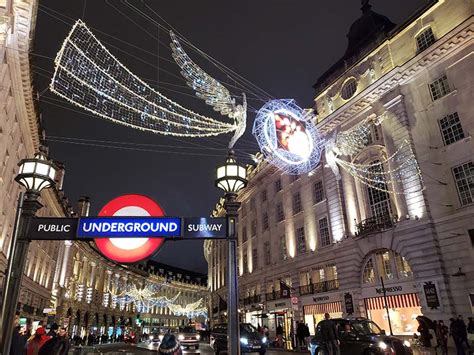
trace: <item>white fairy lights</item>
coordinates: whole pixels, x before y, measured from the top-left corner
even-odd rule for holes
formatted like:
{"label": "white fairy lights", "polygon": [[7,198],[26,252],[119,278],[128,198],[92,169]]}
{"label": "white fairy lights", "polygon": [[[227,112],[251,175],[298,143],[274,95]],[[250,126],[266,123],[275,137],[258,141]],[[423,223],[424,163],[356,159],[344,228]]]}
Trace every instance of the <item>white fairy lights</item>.
{"label": "white fairy lights", "polygon": [[187,137],[200,137],[213,136],[234,131],[238,127],[233,123],[226,123],[203,116],[183,107],[164,96],[135,75],[116,59],[91,32],[82,21],[78,20],[69,33],[55,59],[55,70],[50,87],[51,91],[62,97],[71,103],[106,119],[131,127],[160,134]]}
{"label": "white fairy lights", "polygon": [[173,304],[168,306],[173,315],[180,316],[185,316],[191,319],[201,316],[207,317],[207,308],[202,305],[203,300],[202,298],[197,301],[184,306],[177,304]]}

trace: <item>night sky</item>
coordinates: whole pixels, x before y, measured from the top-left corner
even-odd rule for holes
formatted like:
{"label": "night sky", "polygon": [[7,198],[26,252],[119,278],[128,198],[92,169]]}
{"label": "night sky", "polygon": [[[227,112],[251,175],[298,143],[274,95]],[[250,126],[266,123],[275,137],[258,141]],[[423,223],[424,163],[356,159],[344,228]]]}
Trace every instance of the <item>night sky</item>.
{"label": "night sky", "polygon": [[[173,100],[197,112],[219,118],[219,114],[214,112],[188,89],[175,64],[170,62],[169,36],[165,30],[135,12],[132,6],[145,13],[155,21],[168,28],[163,19],[196,46],[268,93],[246,89],[250,105],[247,133],[236,145],[240,161],[249,162],[249,154],[257,152],[257,145],[250,133],[255,113],[270,96],[276,98],[294,98],[302,107],[312,107],[312,86],[321,74],[344,53],[347,44],[346,35],[352,22],[360,16],[360,0],[245,0],[233,1],[211,0],[191,1],[123,0],[40,0],[33,54],[36,89],[40,92],[40,106],[52,158],[65,163],[66,173],[64,188],[72,205],[81,195],[90,196],[92,204],[91,214],[95,215],[106,202],[119,195],[133,193],[148,195],[159,203],[170,216],[208,216],[222,193],[214,186],[214,167],[224,160],[230,135],[209,139],[177,139],[139,131],[105,121],[68,104],[47,89],[53,70],[52,61],[76,19],[81,18],[114,55],[132,71]],[[166,244],[155,257],[156,261],[200,272],[208,272],[202,249],[202,241],[184,241]],[[371,8],[398,24],[427,2],[427,0],[373,0]],[[207,71],[218,79],[237,87],[236,82],[195,52],[185,47],[191,57]],[[240,95],[242,91],[231,87],[232,94]]]}

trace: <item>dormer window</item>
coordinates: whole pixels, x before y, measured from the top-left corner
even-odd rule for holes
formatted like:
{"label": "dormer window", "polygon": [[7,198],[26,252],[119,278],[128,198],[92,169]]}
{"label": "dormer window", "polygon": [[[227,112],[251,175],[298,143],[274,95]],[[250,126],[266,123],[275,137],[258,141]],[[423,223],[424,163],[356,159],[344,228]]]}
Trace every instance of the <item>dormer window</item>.
{"label": "dormer window", "polygon": [[418,51],[419,52],[423,51],[432,45],[436,40],[432,31],[431,27],[428,27],[428,28],[424,30],[417,36],[416,35],[416,40]]}
{"label": "dormer window", "polygon": [[347,81],[346,81],[341,90],[341,97],[345,100],[347,100],[351,98],[355,93],[357,89],[357,81],[353,78],[352,78]]}

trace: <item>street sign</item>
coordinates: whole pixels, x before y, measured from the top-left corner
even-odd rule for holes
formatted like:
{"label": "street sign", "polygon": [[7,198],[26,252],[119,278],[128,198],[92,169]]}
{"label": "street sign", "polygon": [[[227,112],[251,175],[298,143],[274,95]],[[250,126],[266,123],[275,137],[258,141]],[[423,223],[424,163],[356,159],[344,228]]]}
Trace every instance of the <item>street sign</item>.
{"label": "street sign", "polygon": [[[103,255],[113,261],[121,263],[135,263],[146,259],[150,257],[163,245],[164,238],[156,238],[138,237],[137,236],[125,238],[95,238],[94,240],[97,247]],[[99,216],[103,217],[122,216],[126,218],[131,217],[151,217],[149,216],[159,217],[164,216],[164,211],[154,200],[142,195],[130,194],[132,195],[124,195],[116,198],[107,203],[99,212]]]}
{"label": "street sign", "polygon": [[227,222],[226,218],[214,218],[197,217],[193,218],[184,218],[183,235],[184,238],[195,239],[213,239],[226,238],[227,228]]}
{"label": "street sign", "polygon": [[119,238],[160,237],[181,237],[181,218],[173,217],[86,217],[80,219],[77,231],[77,237],[81,239],[108,238]]}
{"label": "street sign", "polygon": [[40,217],[32,219],[28,232],[27,239],[32,240],[71,240],[75,239],[77,226],[78,222],[77,218],[38,218]]}

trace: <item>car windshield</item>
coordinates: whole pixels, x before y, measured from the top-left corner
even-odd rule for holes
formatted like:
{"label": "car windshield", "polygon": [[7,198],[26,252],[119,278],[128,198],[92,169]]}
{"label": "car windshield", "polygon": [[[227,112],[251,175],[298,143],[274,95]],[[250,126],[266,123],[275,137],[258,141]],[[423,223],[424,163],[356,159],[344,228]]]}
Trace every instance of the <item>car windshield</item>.
{"label": "car windshield", "polygon": [[241,331],[244,331],[248,333],[255,333],[257,331],[255,327],[249,323],[241,323]]}
{"label": "car windshield", "polygon": [[378,335],[382,334],[382,333],[381,329],[377,326],[377,324],[371,321],[359,321],[357,322],[353,322],[352,325],[353,327],[358,333],[366,335]]}
{"label": "car windshield", "polygon": [[180,332],[187,333],[195,333],[196,331],[195,327],[187,326],[185,327],[180,328]]}

